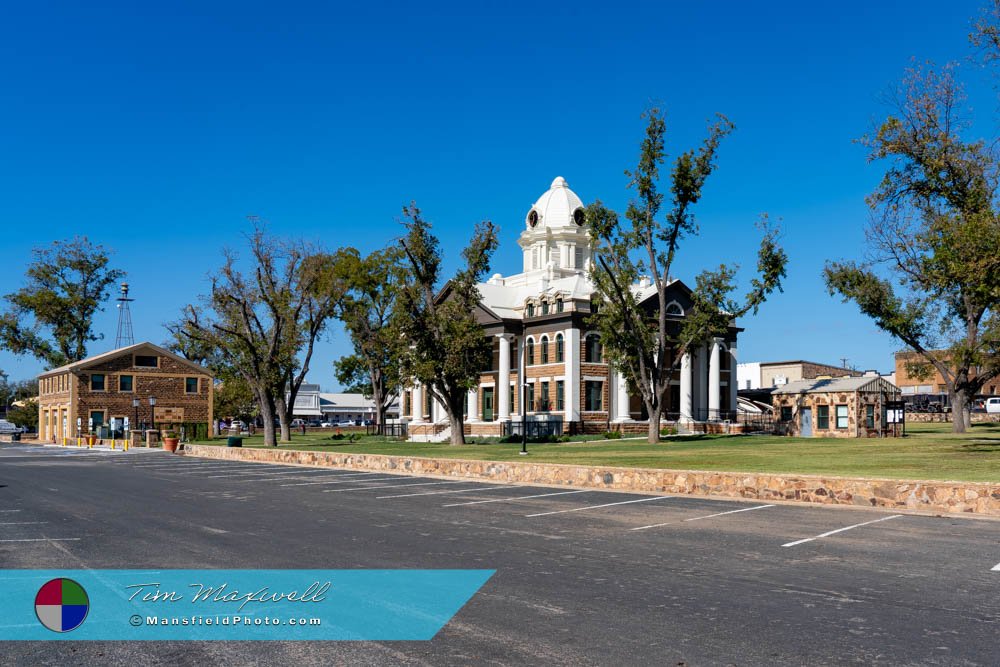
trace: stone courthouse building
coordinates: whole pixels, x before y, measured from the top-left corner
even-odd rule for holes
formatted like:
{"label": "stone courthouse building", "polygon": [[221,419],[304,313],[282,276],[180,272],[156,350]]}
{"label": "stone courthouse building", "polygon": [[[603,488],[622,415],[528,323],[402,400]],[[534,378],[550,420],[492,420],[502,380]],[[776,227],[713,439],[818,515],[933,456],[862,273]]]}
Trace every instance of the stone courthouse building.
{"label": "stone courthouse building", "polygon": [[61,443],[66,439],[91,434],[107,437],[123,437],[124,431],[138,427],[184,429],[189,436],[206,435],[212,419],[213,377],[207,369],[153,344],[144,342],[91,357],[39,374],[39,436],[42,441]]}
{"label": "stone courthouse building", "polygon": [[[519,426],[522,416],[522,388],[526,397],[527,421],[554,424],[556,432],[646,431],[647,423],[641,399],[628,393],[625,379],[606,363],[599,335],[586,323],[592,312],[595,288],[588,275],[592,263],[590,230],[586,224],[582,201],[559,176],[528,210],[518,242],[523,254],[522,272],[507,277],[497,273],[478,287],[482,299],[476,313],[493,347],[491,367],[483,370],[477,388],[468,393],[465,427],[468,435],[499,435]],[[730,326],[728,333],[683,358],[673,380],[665,419],[689,422],[716,422],[735,418],[737,402],[735,375],[738,327]],[[411,438],[445,440],[450,434],[446,412],[418,384],[403,392],[402,418],[408,420]],[[668,317],[679,328],[691,303],[689,288],[676,278],[669,284]],[[631,287],[652,310],[657,302],[655,287],[646,279]],[[528,387],[520,387],[521,378],[526,378]]]}

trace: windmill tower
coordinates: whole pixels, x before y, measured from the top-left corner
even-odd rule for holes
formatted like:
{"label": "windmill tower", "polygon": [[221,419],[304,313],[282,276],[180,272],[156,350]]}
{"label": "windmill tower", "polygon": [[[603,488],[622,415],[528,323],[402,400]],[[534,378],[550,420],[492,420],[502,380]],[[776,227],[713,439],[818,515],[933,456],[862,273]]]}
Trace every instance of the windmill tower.
{"label": "windmill tower", "polygon": [[117,299],[117,306],[119,313],[115,349],[119,349],[134,344],[134,338],[129,303],[135,300],[128,297],[129,291],[129,287],[127,283],[123,283],[120,288],[121,292],[121,296]]}

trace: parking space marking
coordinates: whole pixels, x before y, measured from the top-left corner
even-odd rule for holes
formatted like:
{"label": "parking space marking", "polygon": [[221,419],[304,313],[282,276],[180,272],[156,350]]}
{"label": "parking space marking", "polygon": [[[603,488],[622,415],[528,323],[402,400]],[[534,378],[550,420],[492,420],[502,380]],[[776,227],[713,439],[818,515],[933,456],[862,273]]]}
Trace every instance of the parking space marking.
{"label": "parking space marking", "polygon": [[479,487],[470,489],[439,491],[415,493],[401,494],[386,496],[381,496],[375,498],[380,499],[400,498],[429,495],[450,494],[460,493],[483,492],[500,489],[511,488],[505,484],[503,486],[487,487]]}
{"label": "parking space marking", "polygon": [[66,541],[78,541],[82,538],[25,538],[23,539],[0,539],[0,542],[37,542],[41,541],[43,542]]}
{"label": "parking space marking", "polygon": [[891,515],[875,520],[861,523],[826,532],[816,536],[787,543],[780,545],[783,547],[789,547],[794,546],[826,537],[852,529],[900,517],[904,515]]}
{"label": "parking space marking", "polygon": [[359,487],[343,489],[327,489],[322,491],[326,493],[341,492],[363,490],[371,490],[385,488],[393,488],[413,486],[439,485],[444,484],[453,484],[462,483],[462,481],[440,481],[438,482],[424,482],[393,485],[380,485],[365,487]]}
{"label": "parking space marking", "polygon": [[997,564],[997,565],[992,568],[991,567],[991,571],[1000,571],[1000,563]]}
{"label": "parking space marking", "polygon": [[[767,504],[769,505],[764,505],[723,512],[685,519],[682,521],[687,522],[701,520],[731,514],[750,511],[773,507],[776,505]],[[635,531],[649,529],[669,525],[677,522],[664,522],[666,523],[661,523],[633,528],[629,529]]]}
{"label": "parking space marking", "polygon": [[[278,485],[283,487],[292,486],[314,485],[327,484],[335,484],[351,482],[385,481],[390,480],[396,480],[404,477],[400,475],[373,479],[364,479],[364,478],[376,473],[362,473],[364,474],[341,475],[334,475],[331,479],[318,481],[300,482]],[[353,479],[361,476],[363,479]],[[352,479],[344,479],[348,477]]]}
{"label": "parking space marking", "polygon": [[247,477],[248,476],[269,476],[294,474],[313,473],[319,471],[318,469],[307,469],[298,468],[290,470],[285,469],[273,470],[245,471],[236,471],[228,475],[214,474],[206,476],[206,479],[212,479],[232,476],[234,475]]}
{"label": "parking space marking", "polygon": [[3,510],[0,510],[0,513],[13,513],[23,511],[20,509],[7,509]]}
{"label": "parking space marking", "polygon": [[[228,479],[234,483],[241,483],[271,481],[275,481],[279,482],[291,479],[301,479],[297,477],[290,478],[286,476],[272,477],[256,477],[243,476],[237,479]],[[305,477],[305,479],[331,479],[331,476],[323,474],[322,471],[314,471],[320,473]],[[339,478],[344,476],[333,475],[333,479]],[[365,481],[362,479],[352,479],[351,481]],[[227,476],[221,476],[223,479]]]}
{"label": "parking space marking", "polygon": [[43,521],[28,521],[26,522],[0,522],[0,526],[21,525],[40,525],[50,523]]}
{"label": "parking space marking", "polygon": [[520,500],[554,496],[574,494],[579,493],[590,492],[590,490],[574,490],[569,491],[523,496],[512,498],[493,499],[449,504],[443,505],[443,507],[452,507],[479,504],[502,502],[510,502]]}
{"label": "parking space marking", "polygon": [[539,513],[526,515],[526,518],[530,518],[535,517],[572,512],[582,511],[620,505],[669,499],[669,496],[656,496],[605,504],[575,508]]}

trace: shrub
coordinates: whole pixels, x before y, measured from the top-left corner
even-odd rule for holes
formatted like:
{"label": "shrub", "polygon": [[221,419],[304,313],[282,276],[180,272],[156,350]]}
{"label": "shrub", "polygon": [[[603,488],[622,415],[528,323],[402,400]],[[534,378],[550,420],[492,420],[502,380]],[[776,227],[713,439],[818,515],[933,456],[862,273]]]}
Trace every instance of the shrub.
{"label": "shrub", "polygon": [[602,435],[606,439],[621,439],[623,434],[619,431],[607,431]]}
{"label": "shrub", "polygon": [[668,436],[677,435],[677,428],[672,426],[673,427],[667,427],[661,428],[660,433],[661,436]]}

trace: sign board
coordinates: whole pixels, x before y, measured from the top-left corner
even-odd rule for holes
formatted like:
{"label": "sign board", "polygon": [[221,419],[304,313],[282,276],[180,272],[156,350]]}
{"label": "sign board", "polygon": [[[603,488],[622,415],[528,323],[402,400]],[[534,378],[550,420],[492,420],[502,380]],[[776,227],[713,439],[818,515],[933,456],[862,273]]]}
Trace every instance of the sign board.
{"label": "sign board", "polygon": [[905,422],[905,403],[902,401],[885,401],[886,417],[886,424],[900,424]]}
{"label": "sign board", "polygon": [[154,422],[159,423],[178,423],[184,421],[184,408],[154,406]]}
{"label": "sign board", "polygon": [[123,427],[125,431],[131,430],[130,429],[130,423],[129,416],[128,418],[127,416],[123,418]]}

